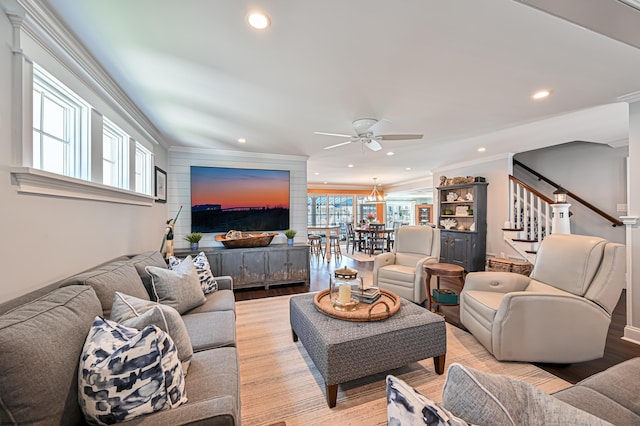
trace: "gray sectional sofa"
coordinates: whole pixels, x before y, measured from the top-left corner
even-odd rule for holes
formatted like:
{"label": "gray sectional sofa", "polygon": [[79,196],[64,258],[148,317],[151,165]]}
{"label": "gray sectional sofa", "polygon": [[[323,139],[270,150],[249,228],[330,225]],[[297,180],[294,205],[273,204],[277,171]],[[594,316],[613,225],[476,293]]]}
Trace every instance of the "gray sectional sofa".
{"label": "gray sectional sofa", "polygon": [[[43,425],[57,424],[72,425],[85,424],[78,398],[78,366],[85,339],[96,315],[108,319],[115,291],[148,300],[152,294],[151,279],[145,270],[146,266],[167,267],[160,252],[146,252],[138,255],[121,257],[0,305],[0,363],[2,370],[0,377],[0,425],[30,424]],[[177,425],[183,424],[240,425],[240,402],[238,358],[235,334],[235,303],[232,278],[228,277],[217,277],[218,291],[207,295],[204,304],[182,315],[194,352],[185,382],[188,402],[178,407],[135,418],[125,423],[132,424]]]}

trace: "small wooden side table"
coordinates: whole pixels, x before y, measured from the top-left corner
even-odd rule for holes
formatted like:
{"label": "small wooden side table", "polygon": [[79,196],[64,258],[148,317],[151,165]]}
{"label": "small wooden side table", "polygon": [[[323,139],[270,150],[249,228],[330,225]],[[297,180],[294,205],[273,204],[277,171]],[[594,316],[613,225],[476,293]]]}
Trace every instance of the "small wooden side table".
{"label": "small wooden side table", "polygon": [[460,282],[462,291],[464,284],[464,268],[460,266],[446,263],[429,263],[424,265],[424,270],[426,274],[426,278],[425,279],[428,298],[428,309],[432,312],[432,305],[445,306],[456,306],[460,303],[447,303],[437,302],[432,298],[431,281],[432,276],[437,276],[437,288],[440,289],[440,277],[447,277],[458,278]]}

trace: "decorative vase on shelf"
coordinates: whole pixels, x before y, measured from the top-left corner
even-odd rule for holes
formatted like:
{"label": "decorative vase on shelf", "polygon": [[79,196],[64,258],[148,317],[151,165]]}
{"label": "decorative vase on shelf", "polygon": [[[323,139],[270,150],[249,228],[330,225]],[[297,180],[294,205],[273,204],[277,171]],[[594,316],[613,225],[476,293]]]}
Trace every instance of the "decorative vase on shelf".
{"label": "decorative vase on shelf", "polygon": [[293,246],[294,244],[294,240],[293,238],[289,238],[287,239],[287,243],[289,246]]}
{"label": "decorative vase on shelf", "polygon": [[197,242],[195,242],[190,244],[190,247],[192,251],[195,251],[199,249],[199,243]]}

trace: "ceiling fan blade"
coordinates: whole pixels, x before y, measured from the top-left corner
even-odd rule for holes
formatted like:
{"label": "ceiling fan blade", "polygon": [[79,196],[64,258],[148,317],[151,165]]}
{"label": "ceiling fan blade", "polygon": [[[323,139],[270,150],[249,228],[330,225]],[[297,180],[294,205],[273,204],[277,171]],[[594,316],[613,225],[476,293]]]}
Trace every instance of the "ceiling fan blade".
{"label": "ceiling fan blade", "polygon": [[342,137],[346,137],[350,138],[354,135],[339,134],[335,133],[321,132],[314,132],[314,134],[321,135],[331,136]]}
{"label": "ceiling fan blade", "polygon": [[391,121],[386,119],[381,119],[371,126],[369,127],[368,132],[370,132],[374,134],[378,134],[383,133],[388,123],[391,123]]}
{"label": "ceiling fan blade", "polygon": [[376,140],[372,139],[371,139],[368,141],[364,142],[365,146],[371,150],[375,152],[376,151],[378,151],[382,149],[382,147]]}
{"label": "ceiling fan blade", "polygon": [[376,139],[385,140],[414,140],[421,139],[425,136],[421,134],[390,134],[388,135],[380,135],[376,136]]}
{"label": "ceiling fan blade", "polygon": [[351,139],[350,141],[339,143],[334,145],[328,146],[324,148],[326,150],[334,148],[348,144],[352,143],[353,142]]}

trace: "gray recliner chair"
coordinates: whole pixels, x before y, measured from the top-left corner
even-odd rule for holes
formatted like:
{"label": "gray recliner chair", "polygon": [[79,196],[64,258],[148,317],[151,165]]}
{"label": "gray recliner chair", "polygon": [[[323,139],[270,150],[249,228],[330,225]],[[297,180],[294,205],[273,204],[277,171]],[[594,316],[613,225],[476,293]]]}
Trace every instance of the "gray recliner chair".
{"label": "gray recliner chair", "polygon": [[602,238],[578,235],[552,234],[544,239],[540,245],[534,267],[529,277],[510,272],[474,272],[467,275],[464,288],[460,295],[460,321],[497,360],[555,363],[572,363],[602,358],[612,312],[618,301],[625,283],[625,249],[623,245],[608,242]]}
{"label": "gray recliner chair", "polygon": [[408,300],[421,304],[427,299],[425,280],[426,275],[423,268],[424,263],[439,263],[440,251],[440,230],[429,226],[400,226],[396,232],[393,250],[391,253],[383,253],[376,256],[374,260],[373,271],[373,285],[390,291]]}

